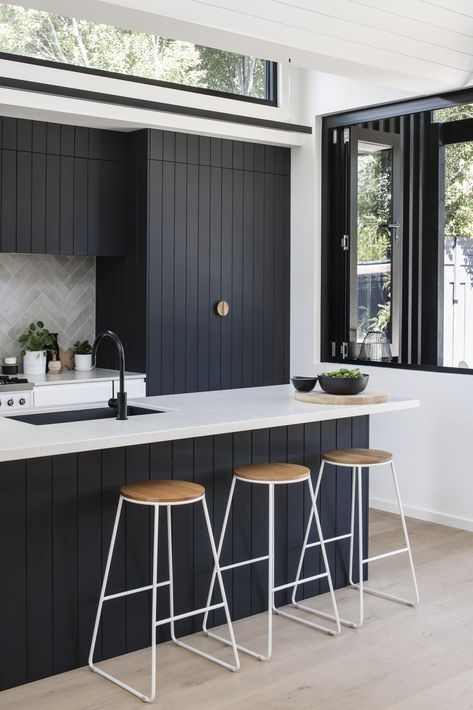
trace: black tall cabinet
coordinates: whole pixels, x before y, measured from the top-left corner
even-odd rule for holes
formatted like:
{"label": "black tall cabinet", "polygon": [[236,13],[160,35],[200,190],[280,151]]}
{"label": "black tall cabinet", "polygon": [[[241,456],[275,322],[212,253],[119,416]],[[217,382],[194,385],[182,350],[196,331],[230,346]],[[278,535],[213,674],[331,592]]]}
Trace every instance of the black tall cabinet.
{"label": "black tall cabinet", "polygon": [[[148,394],[220,389],[283,383],[288,381],[289,339],[289,281],[290,149],[146,129],[130,135],[129,190],[130,218],[126,257],[122,258],[97,258],[97,330],[114,327],[123,339],[128,357],[127,368],[148,372]],[[228,302],[230,309],[226,318],[217,315],[216,306],[221,298]],[[113,365],[113,353],[105,353],[103,364]]]}

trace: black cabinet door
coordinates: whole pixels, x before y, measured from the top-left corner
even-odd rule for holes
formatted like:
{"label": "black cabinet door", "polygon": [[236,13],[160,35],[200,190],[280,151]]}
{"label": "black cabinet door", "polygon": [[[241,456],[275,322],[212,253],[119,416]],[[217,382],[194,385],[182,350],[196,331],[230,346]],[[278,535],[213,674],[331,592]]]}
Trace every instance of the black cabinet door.
{"label": "black cabinet door", "polygon": [[[154,325],[148,336],[148,394],[155,394],[222,389],[288,382],[289,298],[289,175],[180,162],[151,160],[149,174],[149,239],[148,322]],[[230,309],[227,317],[218,316],[216,306],[221,299],[228,302]]]}

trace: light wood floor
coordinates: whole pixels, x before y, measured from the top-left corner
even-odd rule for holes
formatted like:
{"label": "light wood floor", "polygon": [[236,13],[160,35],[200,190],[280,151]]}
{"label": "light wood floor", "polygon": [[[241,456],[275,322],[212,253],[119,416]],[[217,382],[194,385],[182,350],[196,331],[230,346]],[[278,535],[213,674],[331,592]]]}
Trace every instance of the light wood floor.
{"label": "light wood floor", "polygon": [[[340,637],[332,638],[281,618],[275,618],[273,661],[263,663],[243,655],[241,672],[231,673],[170,644],[158,647],[158,706],[170,710],[220,710],[225,707],[231,710],[301,710],[319,708],[326,710],[471,710],[473,706],[473,534],[415,520],[408,520],[422,599],[419,609],[408,608],[373,597],[366,597],[366,623],[361,630],[344,629]],[[87,669],[78,670],[1,693],[0,708],[11,710],[129,710],[141,707],[139,701]],[[370,584],[408,594],[405,555],[370,565]],[[148,652],[142,651],[107,662],[104,666],[147,692],[149,676]],[[396,517],[389,514],[371,511],[371,555],[401,543]],[[236,623],[237,634],[243,643],[263,643],[264,616]],[[356,594],[349,589],[339,592],[341,614],[346,615],[355,610]],[[198,638],[203,647],[209,647],[210,640]]]}

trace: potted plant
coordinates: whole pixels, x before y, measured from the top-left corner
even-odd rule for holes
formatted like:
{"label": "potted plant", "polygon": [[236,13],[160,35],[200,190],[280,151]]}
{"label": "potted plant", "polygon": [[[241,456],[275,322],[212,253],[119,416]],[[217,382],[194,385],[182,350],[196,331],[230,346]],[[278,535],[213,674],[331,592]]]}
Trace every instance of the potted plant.
{"label": "potted plant", "polygon": [[37,321],[36,323],[32,322],[29,327],[28,331],[20,336],[19,341],[23,347],[21,353],[23,357],[23,370],[24,374],[43,374],[46,372],[47,352],[51,350],[54,344],[54,338],[44,326],[43,321]]}
{"label": "potted plant", "polygon": [[78,341],[74,344],[75,355],[74,357],[75,363],[75,369],[78,371],[88,371],[92,369],[92,347],[88,340],[82,341],[84,342]]}

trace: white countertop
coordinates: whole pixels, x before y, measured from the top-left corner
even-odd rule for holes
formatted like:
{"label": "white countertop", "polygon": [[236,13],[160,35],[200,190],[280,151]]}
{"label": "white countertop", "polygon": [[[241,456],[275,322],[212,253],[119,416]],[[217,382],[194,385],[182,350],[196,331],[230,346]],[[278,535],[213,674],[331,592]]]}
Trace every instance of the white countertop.
{"label": "white countertop", "polygon": [[[386,403],[367,405],[324,405],[304,403],[294,399],[294,391],[291,385],[274,386],[148,397],[132,401],[151,408],[168,410],[161,414],[136,416],[124,421],[107,419],[38,426],[12,420],[7,416],[0,416],[0,461],[13,460],[166,441],[275,427],[412,409],[420,405],[419,400],[395,398]],[[44,411],[58,411],[67,407],[51,407],[22,411],[21,414]],[[105,404],[99,403],[94,405],[89,404],[73,407],[84,409]]]}
{"label": "white countertop", "polygon": [[[62,384],[86,383],[115,380],[119,380],[119,371],[100,368],[96,368],[89,371],[80,371],[64,369],[61,373],[52,375],[50,374],[24,375],[21,373],[15,376],[24,377],[30,382],[34,383],[35,387],[47,385]],[[143,373],[125,372],[126,379],[142,379],[147,376]]]}

